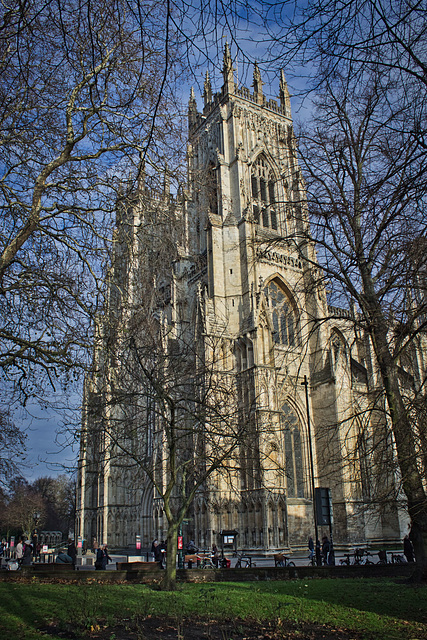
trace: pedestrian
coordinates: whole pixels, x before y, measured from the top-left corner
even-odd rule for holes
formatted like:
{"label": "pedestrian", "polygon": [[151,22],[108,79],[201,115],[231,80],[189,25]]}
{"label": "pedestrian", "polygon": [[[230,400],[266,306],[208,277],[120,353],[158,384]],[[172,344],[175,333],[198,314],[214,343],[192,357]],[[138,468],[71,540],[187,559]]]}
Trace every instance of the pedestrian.
{"label": "pedestrian", "polygon": [[158,562],[160,559],[160,548],[159,543],[157,538],[153,540],[151,548],[151,551],[153,555],[155,561]]}
{"label": "pedestrian", "polygon": [[194,540],[190,540],[188,544],[187,545],[187,552],[191,554],[199,552],[198,551],[198,549],[195,544]]}
{"label": "pedestrian", "polygon": [[308,541],[309,555],[309,560],[312,561],[315,555],[314,548],[314,542],[312,537],[310,536]]}
{"label": "pedestrian", "polygon": [[322,557],[323,563],[325,566],[328,562],[328,556],[330,549],[330,545],[328,537],[325,534],[322,539]]}
{"label": "pedestrian", "polygon": [[213,544],[212,547],[212,561],[216,568],[219,564],[220,553],[216,544]]}
{"label": "pedestrian", "polygon": [[160,568],[164,568],[165,561],[167,549],[167,542],[163,540],[162,540],[159,546],[160,548],[160,561],[159,559]]}
{"label": "pedestrian", "polygon": [[22,561],[22,565],[24,565],[28,566],[32,564],[33,556],[33,549],[30,540],[26,540],[24,544],[23,550]]}
{"label": "pedestrian", "polygon": [[70,538],[68,540],[68,544],[67,555],[71,557],[72,561],[73,568],[76,569],[77,551],[74,541]]}
{"label": "pedestrian", "polygon": [[100,547],[98,547],[96,556],[95,569],[98,570],[106,570],[108,563],[111,559],[108,554],[107,545],[105,544]]}
{"label": "pedestrian", "polygon": [[15,558],[20,561],[21,559],[22,561],[24,550],[23,539],[19,539],[18,543],[16,547],[15,554]]}
{"label": "pedestrian", "polygon": [[410,563],[414,562],[415,558],[414,557],[414,550],[413,545],[409,537],[409,535],[405,535],[404,539],[403,540],[403,552],[405,556],[408,563]]}
{"label": "pedestrian", "polygon": [[322,557],[320,540],[317,537],[316,542],[316,564],[317,566],[321,566],[322,562]]}

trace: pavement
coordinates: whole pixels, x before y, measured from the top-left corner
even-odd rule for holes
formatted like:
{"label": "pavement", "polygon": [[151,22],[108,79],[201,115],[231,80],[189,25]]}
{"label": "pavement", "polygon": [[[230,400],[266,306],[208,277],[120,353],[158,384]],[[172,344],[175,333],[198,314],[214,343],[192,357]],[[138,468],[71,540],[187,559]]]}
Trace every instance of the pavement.
{"label": "pavement", "polygon": [[[110,571],[116,570],[116,562],[131,562],[153,560],[150,554],[138,555],[124,555],[110,554],[112,562],[107,565],[107,570]],[[297,566],[306,566],[310,565],[308,551],[305,553],[300,551],[292,552],[284,552],[285,557]],[[252,565],[258,568],[275,566],[274,558],[274,554],[267,556],[261,556],[254,554],[248,554],[252,561]],[[95,570],[94,561],[95,563],[95,554],[89,553],[78,558],[78,570],[83,571],[91,571]],[[405,559],[401,550],[397,549],[391,551],[387,550],[387,557],[389,562],[391,562],[392,553],[398,555]],[[343,551],[339,551],[335,553],[335,564],[340,565],[340,561],[345,559],[345,555]],[[234,568],[239,558],[226,554],[226,557],[230,558],[231,562],[231,568]],[[375,563],[378,563],[378,553],[372,553],[368,559]],[[5,559],[0,558],[0,567],[4,569],[6,564]],[[245,562],[246,554],[243,557],[242,567],[245,567]],[[352,563],[354,553],[350,552],[350,559]]]}
{"label": "pavement", "polygon": [[[116,570],[116,562],[147,561],[146,555],[140,556],[129,556],[110,554],[112,561],[107,567],[107,570]],[[308,553],[298,551],[296,552],[285,552],[284,555],[297,566],[309,566],[310,564]],[[259,556],[255,554],[249,554],[252,561],[252,565],[258,568],[275,566],[274,557],[274,553],[270,556]],[[335,553],[335,564],[340,566],[340,561],[345,559],[345,553],[341,551]],[[387,556],[390,563],[392,554],[400,555],[404,558],[402,551],[398,549],[391,551],[387,551]],[[94,564],[86,565],[84,564],[79,566],[79,570],[95,570]],[[378,557],[377,553],[372,553],[369,557],[370,562],[378,563]],[[231,568],[234,568],[238,559],[237,557],[231,557],[226,554],[231,560]],[[353,552],[350,552],[350,560],[352,564]],[[245,566],[243,561],[242,566]]]}

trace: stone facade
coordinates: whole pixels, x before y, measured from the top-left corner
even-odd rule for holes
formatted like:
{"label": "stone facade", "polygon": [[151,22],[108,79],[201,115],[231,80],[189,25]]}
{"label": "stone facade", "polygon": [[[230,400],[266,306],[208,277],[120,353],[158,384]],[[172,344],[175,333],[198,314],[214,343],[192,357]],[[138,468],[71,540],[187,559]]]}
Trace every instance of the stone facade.
{"label": "stone facade", "polygon": [[[148,207],[174,207],[178,224],[174,259],[160,280],[165,294],[160,316],[175,332],[183,326],[190,340],[206,345],[206,336],[222,344],[224,368],[232,372],[242,413],[250,411],[257,436],[257,450],[250,455],[242,448],[236,482],[230,483],[226,474],[216,474],[195,497],[183,533],[202,548],[218,543],[220,530],[237,529],[239,548],[263,551],[289,547],[305,547],[310,534],[314,536],[312,486],[330,487],[333,501],[335,542],[360,543],[377,539],[400,539],[406,531],[407,518],[399,506],[397,478],[392,463],[378,474],[378,448],[371,443],[377,438],[392,460],[393,452],[383,411],[372,409],[378,395],[378,378],[369,338],[355,330],[355,311],[329,307],[313,243],[300,241],[310,236],[304,184],[298,162],[286,79],[281,72],[279,102],[265,99],[260,72],[255,65],[253,92],[236,86],[229,48],[225,48],[222,92],[213,95],[208,75],[205,80],[203,113],[199,113],[193,91],[189,103],[188,188],[179,205],[166,198],[155,206],[137,196],[118,226],[115,261],[110,281],[108,324],[105,318],[99,324],[94,357],[97,375],[87,380],[78,490],[77,533],[87,539],[96,537],[114,547],[134,546],[137,534],[146,548],[154,537],[166,538],[166,523],[159,498],[148,480],[112,463],[94,435],[98,412],[86,410],[88,406],[108,406],[108,384],[114,365],[107,358],[107,323],[111,328],[111,316],[120,317],[119,324],[130,323],[143,293],[144,271],[149,263],[146,250],[139,251],[141,222]],[[381,478],[382,486],[373,486],[372,478]],[[319,536],[330,532],[319,526]]]}

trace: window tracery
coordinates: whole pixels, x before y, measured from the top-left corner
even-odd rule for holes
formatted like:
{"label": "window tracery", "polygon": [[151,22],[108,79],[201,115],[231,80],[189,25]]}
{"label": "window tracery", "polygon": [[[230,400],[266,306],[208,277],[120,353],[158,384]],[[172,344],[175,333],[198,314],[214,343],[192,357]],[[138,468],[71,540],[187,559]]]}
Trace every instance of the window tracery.
{"label": "window tracery", "polygon": [[219,215],[218,198],[218,190],[217,171],[216,167],[212,163],[209,167],[206,178],[206,188],[207,192],[208,208],[211,214]]}
{"label": "window tracery", "polygon": [[266,228],[278,230],[277,210],[276,183],[275,175],[265,157],[261,154],[254,163],[252,167],[251,182],[253,215],[256,222]]}
{"label": "window tracery", "polygon": [[273,339],[275,343],[284,345],[295,346],[295,329],[296,321],[294,311],[289,299],[275,281],[269,282],[264,291],[267,303],[270,310],[273,327]]}
{"label": "window tracery", "polygon": [[301,434],[297,418],[290,407],[286,403],[282,407],[282,423],[284,436],[285,458],[285,468],[288,497],[296,497],[300,498],[304,497],[303,452]]}

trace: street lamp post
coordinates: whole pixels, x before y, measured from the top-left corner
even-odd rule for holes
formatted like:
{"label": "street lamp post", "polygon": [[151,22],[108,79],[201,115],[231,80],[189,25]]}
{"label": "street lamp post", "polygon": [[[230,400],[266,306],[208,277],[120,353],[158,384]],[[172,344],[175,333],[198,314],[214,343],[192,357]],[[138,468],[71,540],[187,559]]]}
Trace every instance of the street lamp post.
{"label": "street lamp post", "polygon": [[319,546],[318,531],[317,518],[315,494],[314,468],[311,429],[310,418],[307,375],[304,375],[304,380],[302,384],[305,388],[306,411],[307,415],[307,420],[308,442],[309,446],[310,468],[313,508],[315,536],[315,541],[316,563],[319,566],[321,562],[319,551]]}

